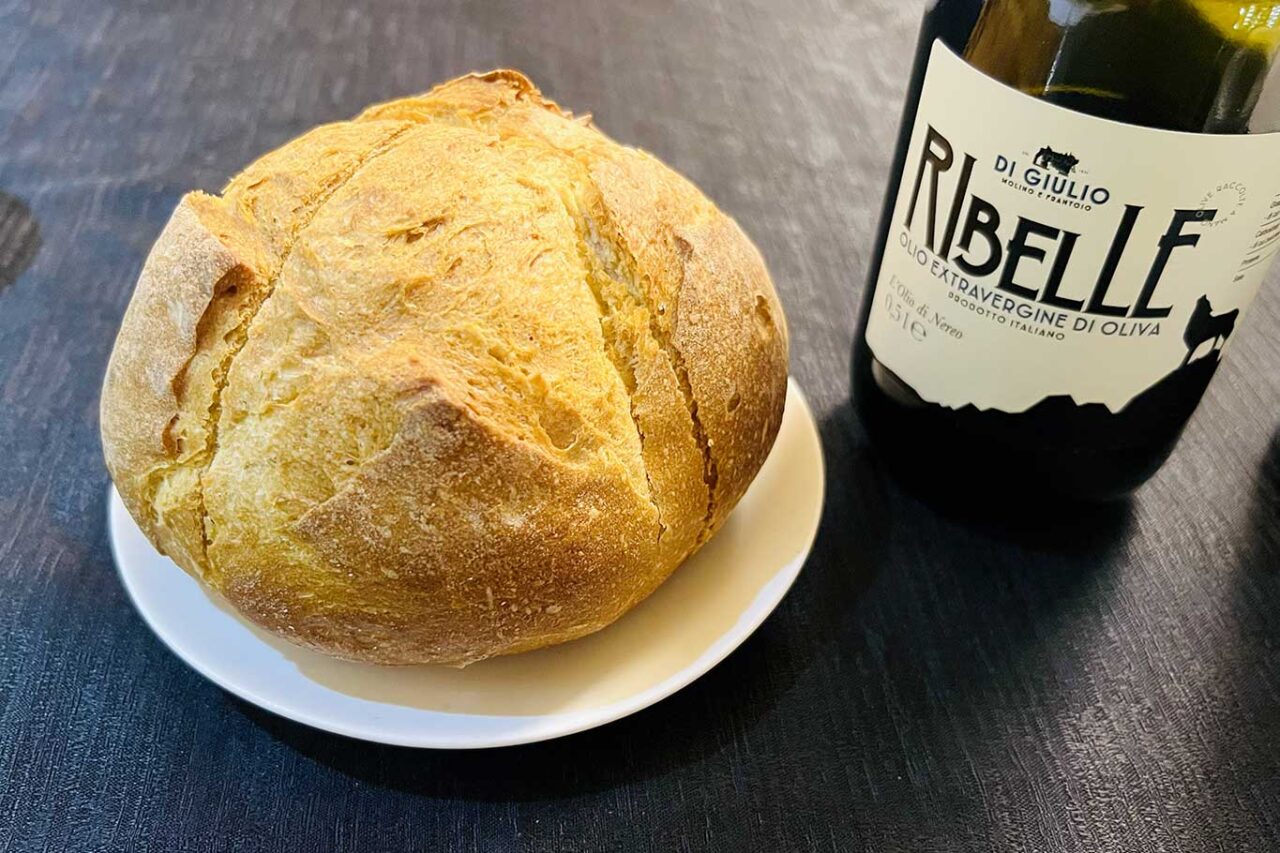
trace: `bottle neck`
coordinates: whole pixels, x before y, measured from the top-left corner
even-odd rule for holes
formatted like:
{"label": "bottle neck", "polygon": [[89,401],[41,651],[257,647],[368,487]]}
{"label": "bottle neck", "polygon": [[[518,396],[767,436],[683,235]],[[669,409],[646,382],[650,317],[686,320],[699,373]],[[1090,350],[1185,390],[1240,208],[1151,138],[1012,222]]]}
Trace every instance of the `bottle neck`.
{"label": "bottle neck", "polygon": [[1077,111],[1144,126],[1203,133],[1256,133],[1280,130],[1280,77],[1275,60],[1280,44],[1280,0],[1254,3],[1224,0],[939,0],[929,16],[973,21],[966,32],[943,33],[944,38],[975,67],[1010,86]]}

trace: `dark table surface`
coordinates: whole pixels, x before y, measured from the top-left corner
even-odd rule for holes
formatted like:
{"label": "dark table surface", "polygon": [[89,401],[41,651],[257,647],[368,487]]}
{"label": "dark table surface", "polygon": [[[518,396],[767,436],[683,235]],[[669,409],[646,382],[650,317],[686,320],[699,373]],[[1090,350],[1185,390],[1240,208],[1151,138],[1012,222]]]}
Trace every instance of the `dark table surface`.
{"label": "dark table surface", "polygon": [[[1280,849],[1280,291],[1270,282],[1171,463],[1131,503],[1029,529],[1000,523],[1001,505],[973,508],[992,522],[959,521],[906,494],[883,470],[848,411],[848,352],[920,4],[886,0],[527,2],[256,2],[0,0],[0,780],[0,850],[810,850],[1259,851]],[[518,66],[565,106],[590,112],[617,139],[649,149],[695,180],[756,239],[769,261],[793,328],[793,370],[819,413],[829,473],[828,504],[818,546],[791,595],[751,640],[705,678],[657,706],[598,730],[539,745],[468,754],[404,750],[345,740],[283,721],[236,700],[188,670],[151,635],[127,602],[108,553],[96,412],[101,371],[140,264],[179,196],[189,188],[215,189],[251,158],[316,124],[473,69]]]}

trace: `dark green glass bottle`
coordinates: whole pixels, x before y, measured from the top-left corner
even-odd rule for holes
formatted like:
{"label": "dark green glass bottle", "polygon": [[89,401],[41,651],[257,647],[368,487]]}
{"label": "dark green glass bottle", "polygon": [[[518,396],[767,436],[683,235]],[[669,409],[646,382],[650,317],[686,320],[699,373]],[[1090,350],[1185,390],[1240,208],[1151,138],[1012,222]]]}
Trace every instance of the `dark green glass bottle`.
{"label": "dark green glass bottle", "polygon": [[1280,39],[1280,4],[1186,0],[937,0],[925,15],[854,349],[854,406],[886,459],[917,482],[951,492],[994,492],[1017,500],[1049,495],[1093,499],[1123,495],[1149,478],[1167,458],[1218,365],[1220,354],[1280,244],[1280,133],[1280,68],[1273,62]]}

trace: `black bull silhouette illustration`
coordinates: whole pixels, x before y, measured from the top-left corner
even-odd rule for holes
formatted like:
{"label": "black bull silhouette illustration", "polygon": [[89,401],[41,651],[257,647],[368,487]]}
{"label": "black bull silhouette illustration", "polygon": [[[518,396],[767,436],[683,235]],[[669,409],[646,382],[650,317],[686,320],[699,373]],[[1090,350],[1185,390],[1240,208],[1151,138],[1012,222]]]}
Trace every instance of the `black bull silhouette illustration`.
{"label": "black bull silhouette illustration", "polygon": [[1063,175],[1069,175],[1079,163],[1079,159],[1070,153],[1054,151],[1051,147],[1045,146],[1038,151],[1033,161],[1034,165],[1053,169]]}
{"label": "black bull silhouette illustration", "polygon": [[1198,348],[1207,341],[1212,341],[1211,352],[1221,348],[1233,331],[1239,310],[1235,309],[1216,315],[1212,313],[1212,307],[1207,296],[1201,296],[1197,301],[1184,333],[1184,341],[1187,347],[1187,353],[1182,365],[1187,365]]}

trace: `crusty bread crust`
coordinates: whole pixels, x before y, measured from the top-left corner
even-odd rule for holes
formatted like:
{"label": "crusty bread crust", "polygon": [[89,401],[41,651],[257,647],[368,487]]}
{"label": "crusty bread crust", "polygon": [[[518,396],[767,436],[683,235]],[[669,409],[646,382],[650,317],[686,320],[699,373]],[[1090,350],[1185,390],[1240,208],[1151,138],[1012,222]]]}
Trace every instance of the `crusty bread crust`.
{"label": "crusty bread crust", "polygon": [[[127,508],[153,542],[189,572],[200,574],[203,562],[202,548],[158,517],[153,510],[155,494],[166,474],[181,465],[186,455],[174,433],[183,409],[181,379],[197,350],[200,326],[217,298],[231,290],[245,289],[261,275],[264,259],[256,233],[222,211],[219,198],[193,192],[183,198],[146,259],[105,374],[100,413],[105,462]],[[188,501],[185,515],[199,509]]]}
{"label": "crusty bread crust", "polygon": [[764,461],[779,427],[785,394],[787,342],[784,320],[763,261],[740,229],[685,180],[646,154],[618,145],[546,99],[518,72],[498,71],[453,80],[425,95],[372,107],[351,122],[323,126],[267,155],[232,180],[221,197],[193,193],[183,200],[148,258],[113,352],[102,394],[102,433],[108,466],[128,508],[157,547],[230,599],[248,618],[292,640],[341,657],[386,663],[464,663],[572,639],[602,628],[650,593],[722,524]]}

